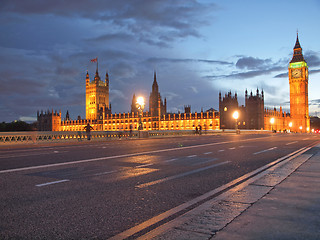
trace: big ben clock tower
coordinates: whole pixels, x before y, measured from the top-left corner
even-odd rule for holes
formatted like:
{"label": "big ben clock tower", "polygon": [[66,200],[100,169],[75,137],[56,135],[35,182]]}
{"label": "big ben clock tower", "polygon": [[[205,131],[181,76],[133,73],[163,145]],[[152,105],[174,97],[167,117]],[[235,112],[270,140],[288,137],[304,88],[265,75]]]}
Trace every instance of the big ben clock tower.
{"label": "big ben clock tower", "polygon": [[302,54],[302,49],[299,42],[298,35],[295,43],[293,57],[289,65],[288,70],[289,74],[290,96],[290,113],[292,125],[291,127],[291,131],[298,132],[310,132],[310,122],[308,100],[308,67],[306,62]]}

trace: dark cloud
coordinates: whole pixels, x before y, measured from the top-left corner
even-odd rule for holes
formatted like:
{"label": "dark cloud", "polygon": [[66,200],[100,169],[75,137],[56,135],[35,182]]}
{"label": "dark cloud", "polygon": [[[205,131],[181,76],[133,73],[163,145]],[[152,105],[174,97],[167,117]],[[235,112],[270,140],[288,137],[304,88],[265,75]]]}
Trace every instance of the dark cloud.
{"label": "dark cloud", "polygon": [[240,69],[257,70],[265,69],[266,68],[272,63],[271,59],[262,59],[251,57],[240,57],[236,63],[236,67]]}
{"label": "dark cloud", "polygon": [[309,67],[319,67],[320,65],[320,53],[319,53],[312,51],[306,51],[304,55],[305,60],[306,60]]}
{"label": "dark cloud", "polygon": [[108,33],[95,38],[96,41],[107,40],[112,38],[123,39],[128,38],[132,39],[133,34],[138,40],[151,45],[156,45],[164,47],[169,47],[168,43],[179,39],[183,39],[187,37],[201,37],[198,31],[198,27],[203,26],[207,23],[208,16],[217,8],[215,4],[206,4],[191,0],[187,0],[182,2],[177,0],[170,1],[156,0],[151,1],[147,0],[138,0],[134,1],[120,0],[117,1],[97,0],[93,3],[88,0],[72,0],[66,1],[62,0],[50,1],[29,1],[9,0],[3,1],[0,7],[0,12],[29,15],[49,15],[71,18],[83,18],[106,23],[109,29],[113,29],[115,25],[127,31],[127,34],[119,33]]}
{"label": "dark cloud", "polygon": [[278,67],[277,66],[263,70],[255,70],[243,72],[237,72],[225,75],[211,75],[205,76],[205,78],[213,80],[226,79],[247,79],[265,75],[275,72],[283,70],[283,67]]}
{"label": "dark cloud", "polygon": [[165,62],[178,63],[192,63],[196,62],[203,63],[212,64],[227,65],[232,66],[233,64],[232,62],[222,61],[215,60],[201,59],[186,59],[168,58],[150,58],[146,61],[153,63]]}

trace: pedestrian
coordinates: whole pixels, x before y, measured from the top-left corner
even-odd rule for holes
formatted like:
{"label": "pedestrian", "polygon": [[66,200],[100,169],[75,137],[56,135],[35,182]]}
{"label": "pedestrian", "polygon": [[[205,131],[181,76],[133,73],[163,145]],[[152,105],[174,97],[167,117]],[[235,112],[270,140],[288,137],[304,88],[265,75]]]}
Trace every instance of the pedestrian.
{"label": "pedestrian", "polygon": [[91,140],[91,133],[90,132],[92,131],[90,130],[94,128],[92,127],[91,127],[89,123],[83,128],[86,130],[87,138],[87,140]]}
{"label": "pedestrian", "polygon": [[199,135],[203,134],[201,133],[202,129],[201,125],[200,124],[199,129]]}
{"label": "pedestrian", "polygon": [[198,127],[195,128],[195,133],[198,134]]}

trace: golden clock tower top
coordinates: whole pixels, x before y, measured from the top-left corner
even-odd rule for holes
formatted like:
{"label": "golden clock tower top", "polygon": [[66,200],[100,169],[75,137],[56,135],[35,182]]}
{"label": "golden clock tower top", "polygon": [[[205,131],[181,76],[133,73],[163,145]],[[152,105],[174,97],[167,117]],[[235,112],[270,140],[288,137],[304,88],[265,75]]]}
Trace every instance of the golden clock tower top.
{"label": "golden clock tower top", "polygon": [[297,33],[297,37],[296,42],[294,47],[294,51],[292,61],[291,59],[290,63],[302,62],[306,62],[302,54],[302,50],[299,40],[298,35]]}

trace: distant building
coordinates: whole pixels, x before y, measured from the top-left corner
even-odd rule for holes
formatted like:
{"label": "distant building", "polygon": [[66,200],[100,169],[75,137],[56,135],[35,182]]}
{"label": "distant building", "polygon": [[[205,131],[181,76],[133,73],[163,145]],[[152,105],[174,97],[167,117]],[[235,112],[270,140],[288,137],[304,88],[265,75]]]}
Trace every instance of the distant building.
{"label": "distant building", "polygon": [[[205,112],[202,109],[200,113],[191,113],[191,106],[186,104],[184,113],[167,113],[167,104],[166,99],[162,100],[159,89],[155,73],[149,100],[149,111],[143,112],[142,121],[144,130],[194,130],[197,126],[207,130],[226,129],[232,129],[236,128],[243,129],[259,129],[285,131],[289,130],[295,132],[310,132],[310,122],[308,100],[308,66],[302,54],[302,49],[297,35],[296,42],[294,48],[293,57],[289,64],[290,106],[290,110],[291,114],[283,112],[281,106],[279,111],[275,108],[271,110],[264,108],[264,92],[257,89],[256,94],[245,92],[245,106],[239,106],[236,92],[233,97],[230,90],[224,97],[219,92],[219,112],[215,111],[213,108]],[[139,118],[135,94],[133,95],[131,107],[131,112],[114,114],[111,113],[111,105],[109,102],[109,77],[107,72],[104,82],[100,78],[97,65],[96,73],[93,81],[90,80],[88,71],[86,75],[86,119],[71,120],[68,111],[64,121],[61,121],[61,112],[57,113],[52,111],[42,112],[37,114],[38,124],[39,131],[82,131],[89,122],[95,130],[103,131],[105,130],[112,131],[127,130],[131,129],[136,130],[138,129]],[[240,113],[237,121],[231,116],[237,109]]]}
{"label": "distant building", "polygon": [[50,113],[49,109],[47,112],[42,112],[44,111],[39,112],[38,110],[37,115],[37,129],[40,131],[60,131],[61,121],[61,111],[57,112],[56,110],[54,113],[53,109]]}
{"label": "distant building", "polygon": [[[237,92],[233,97],[231,91],[226,94],[222,99],[220,91],[219,95],[219,101],[220,123],[220,129],[234,129],[237,123],[237,128],[242,129],[254,129],[259,130],[264,129],[264,95],[263,90],[260,95],[258,88],[255,96],[251,93],[249,96],[247,89],[245,92],[245,106],[239,106],[238,103]],[[237,121],[233,118],[233,114],[235,111],[239,111],[239,117]]]}

